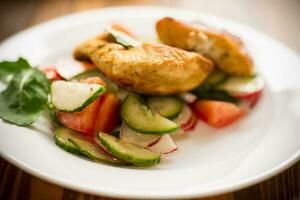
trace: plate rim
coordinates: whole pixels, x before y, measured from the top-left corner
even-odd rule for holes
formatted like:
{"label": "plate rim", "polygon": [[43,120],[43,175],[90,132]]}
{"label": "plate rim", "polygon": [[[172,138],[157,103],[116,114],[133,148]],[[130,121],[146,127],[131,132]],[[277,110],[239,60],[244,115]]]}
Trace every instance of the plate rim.
{"label": "plate rim", "polygon": [[[95,190],[69,183],[63,179],[55,178],[44,172],[33,168],[19,160],[16,159],[12,156],[4,152],[0,148],[0,156],[15,166],[32,175],[41,179],[62,187],[73,189],[80,192],[91,193],[97,195],[121,198],[148,198],[154,199],[161,198],[165,199],[172,198],[183,198],[204,197],[226,193],[241,189],[265,180],[283,171],[295,163],[300,159],[300,149],[286,159],[282,162],[270,169],[258,174],[255,176],[240,181],[232,182],[231,184],[224,186],[197,192],[197,190],[193,190],[192,192],[176,194],[176,196],[169,194],[160,194],[156,195],[127,193],[125,194],[121,192],[105,190],[105,189],[95,191]],[[257,35],[265,37],[271,41],[283,47],[290,53],[296,55],[299,59],[299,55],[295,51],[276,39],[261,32],[251,27],[232,20],[202,12],[198,12],[194,10],[161,6],[113,6],[113,7],[93,9],[69,14],[46,21],[25,29],[7,38],[0,43],[0,47],[14,39],[40,28],[50,23],[59,23],[59,21],[77,16],[106,11],[107,12],[116,12],[116,10],[148,9],[157,10],[167,10],[171,12],[189,12],[199,17],[204,16],[233,23],[241,27],[245,27],[251,30]]]}

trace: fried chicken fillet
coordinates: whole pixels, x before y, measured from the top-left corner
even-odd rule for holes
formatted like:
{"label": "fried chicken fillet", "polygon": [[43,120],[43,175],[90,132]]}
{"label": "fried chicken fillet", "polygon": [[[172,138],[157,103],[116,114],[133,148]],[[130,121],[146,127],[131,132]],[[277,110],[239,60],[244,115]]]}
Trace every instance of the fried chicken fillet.
{"label": "fried chicken fillet", "polygon": [[105,76],[117,84],[130,90],[135,92],[144,94],[165,95],[174,94],[191,90],[201,84],[213,68],[212,62],[199,54],[187,51],[161,44],[142,44],[136,47],[127,48],[115,42],[108,33],[103,33],[95,38],[88,40],[76,48],[74,52],[74,57],[79,60],[88,60],[95,64]]}
{"label": "fried chicken fillet", "polygon": [[238,76],[252,76],[254,73],[254,65],[252,60],[248,54],[245,50],[244,46],[240,40],[236,37],[228,33],[215,30],[211,28],[204,25],[194,25],[186,23],[176,20],[172,18],[167,17],[160,20],[156,23],[156,30],[160,40],[165,44],[183,49],[185,50],[197,52],[212,60],[221,70],[228,74]]}

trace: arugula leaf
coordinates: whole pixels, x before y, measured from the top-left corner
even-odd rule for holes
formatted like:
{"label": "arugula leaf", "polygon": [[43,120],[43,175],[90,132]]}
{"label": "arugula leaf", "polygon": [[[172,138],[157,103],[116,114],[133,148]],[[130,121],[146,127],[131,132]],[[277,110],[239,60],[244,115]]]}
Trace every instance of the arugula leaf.
{"label": "arugula leaf", "polygon": [[12,75],[21,71],[25,69],[27,69],[31,68],[31,67],[27,61],[23,58],[19,58],[18,60],[14,62],[15,61],[6,61],[0,62],[0,77],[3,81],[4,80],[10,75]]}
{"label": "arugula leaf", "polygon": [[216,100],[229,102],[234,103],[239,103],[239,99],[235,98],[236,97],[231,96],[225,91],[215,89],[206,87],[199,87],[195,89],[191,92],[193,93],[199,98],[201,99]]}
{"label": "arugula leaf", "polygon": [[141,45],[142,43],[129,36],[122,32],[115,30],[111,28],[106,28],[107,33],[108,32],[115,38],[116,42],[127,48],[132,47],[136,47]]}
{"label": "arugula leaf", "polygon": [[36,69],[30,67],[29,63],[24,59],[20,58],[19,60],[14,63],[12,62],[2,62],[2,64],[5,63],[6,69],[2,71],[4,76],[5,75],[13,74],[13,77],[5,90],[0,93],[0,117],[4,120],[17,125],[22,126],[27,126],[31,124],[37,120],[40,114],[44,107],[47,103],[50,85],[48,80],[43,73]]}

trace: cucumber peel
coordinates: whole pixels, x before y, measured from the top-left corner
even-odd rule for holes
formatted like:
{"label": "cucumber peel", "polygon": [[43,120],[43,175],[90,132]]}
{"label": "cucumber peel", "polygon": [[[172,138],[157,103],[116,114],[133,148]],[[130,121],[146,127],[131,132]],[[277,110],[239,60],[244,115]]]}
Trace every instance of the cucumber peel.
{"label": "cucumber peel", "polygon": [[118,158],[126,161],[131,163],[136,166],[148,166],[156,164],[160,162],[161,156],[160,154],[141,147],[128,143],[123,142],[112,136],[101,132],[97,134],[97,138],[106,149],[109,152],[114,156]]}

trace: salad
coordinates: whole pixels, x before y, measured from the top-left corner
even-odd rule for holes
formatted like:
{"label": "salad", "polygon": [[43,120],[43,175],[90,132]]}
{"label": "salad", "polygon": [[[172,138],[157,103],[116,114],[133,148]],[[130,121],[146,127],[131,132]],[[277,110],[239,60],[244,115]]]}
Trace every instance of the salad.
{"label": "salad", "polygon": [[194,130],[200,120],[212,127],[221,129],[236,122],[243,117],[255,106],[261,95],[264,87],[264,82],[255,71],[254,65],[239,38],[226,32],[217,30],[202,24],[191,24],[167,17],[157,21],[156,28],[159,41],[149,43],[143,42],[134,34],[125,27],[119,24],[113,24],[99,35],[80,44],[74,51],[72,59],[61,59],[55,67],[32,67],[26,59],[20,58],[16,61],[4,61],[0,63],[0,79],[8,85],[0,94],[0,117],[5,121],[20,126],[31,126],[45,110],[51,118],[53,128],[55,144],[68,152],[97,161],[115,165],[129,165],[146,167],[160,163],[164,155],[176,153],[178,149],[175,138],[188,134]]}

